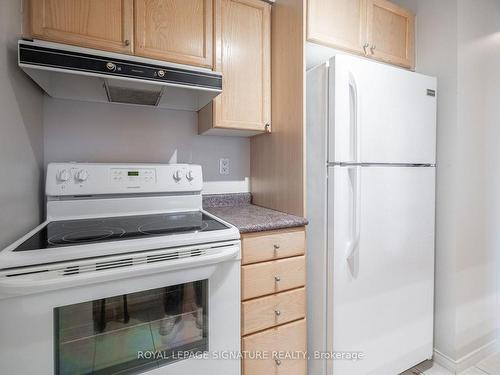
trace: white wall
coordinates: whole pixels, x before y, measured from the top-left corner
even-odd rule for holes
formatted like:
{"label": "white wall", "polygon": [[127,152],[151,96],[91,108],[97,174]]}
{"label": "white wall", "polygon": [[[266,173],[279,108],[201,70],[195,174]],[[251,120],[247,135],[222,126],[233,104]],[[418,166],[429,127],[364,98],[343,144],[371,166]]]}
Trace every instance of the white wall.
{"label": "white wall", "polygon": [[438,77],[438,147],[437,190],[435,345],[439,360],[444,360],[452,367],[465,367],[499,345],[496,340],[498,324],[497,292],[499,229],[500,225],[498,192],[500,176],[498,147],[499,133],[500,76],[498,70],[500,63],[500,3],[496,0],[473,2],[466,0],[400,0],[401,3],[411,4],[417,14],[417,70]]}
{"label": "white wall", "polygon": [[457,240],[456,216],[456,205],[459,200],[455,188],[455,175],[460,163],[456,162],[457,96],[457,42],[456,38],[457,22],[457,7],[456,0],[443,0],[438,2],[424,0],[418,2],[416,46],[417,70],[438,77],[437,173],[436,222],[436,279],[435,302],[435,348],[446,355],[457,359],[455,345],[456,340],[455,271],[455,248]]}
{"label": "white wall", "polygon": [[496,339],[499,315],[496,306],[496,284],[498,243],[495,238],[499,232],[500,221],[495,220],[499,191],[490,188],[498,179],[500,157],[498,143],[492,142],[490,136],[498,136],[500,93],[500,76],[498,72],[500,64],[500,2],[496,0],[482,0],[479,5],[469,0],[458,0],[458,125],[457,160],[461,166],[458,170],[456,184],[459,188],[460,199],[457,231],[459,235],[457,245],[457,354],[459,358]]}
{"label": "white wall", "polygon": [[42,93],[17,67],[17,41],[21,34],[21,0],[17,1],[2,1],[0,15],[0,168],[1,172],[0,183],[0,249],[24,234],[34,226],[38,224],[41,217],[41,173],[43,153],[42,130]]}
{"label": "white wall", "polygon": [[[221,182],[209,191],[223,192],[248,189],[245,183],[232,183],[236,181],[243,182],[250,174],[250,148],[248,139],[239,137],[201,136],[197,135],[197,116],[196,112],[175,111],[117,104],[95,103],[54,99],[45,96],[44,104],[45,154],[45,163],[60,161],[95,162],[158,162],[162,163],[173,162],[202,164],[205,182]],[[230,158],[230,174],[224,176],[219,174],[219,158]]]}

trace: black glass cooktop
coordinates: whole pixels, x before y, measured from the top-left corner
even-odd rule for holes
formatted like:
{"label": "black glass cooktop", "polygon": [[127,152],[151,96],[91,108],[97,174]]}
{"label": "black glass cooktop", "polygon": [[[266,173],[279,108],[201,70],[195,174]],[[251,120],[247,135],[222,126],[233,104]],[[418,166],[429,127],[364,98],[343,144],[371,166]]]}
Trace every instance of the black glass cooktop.
{"label": "black glass cooktop", "polygon": [[50,248],[131,239],[143,238],[193,232],[205,232],[229,228],[217,220],[199,211],[190,212],[172,213],[148,215],[115,217],[61,221],[54,221],[49,223],[38,232],[19,246],[14,251],[40,250]]}

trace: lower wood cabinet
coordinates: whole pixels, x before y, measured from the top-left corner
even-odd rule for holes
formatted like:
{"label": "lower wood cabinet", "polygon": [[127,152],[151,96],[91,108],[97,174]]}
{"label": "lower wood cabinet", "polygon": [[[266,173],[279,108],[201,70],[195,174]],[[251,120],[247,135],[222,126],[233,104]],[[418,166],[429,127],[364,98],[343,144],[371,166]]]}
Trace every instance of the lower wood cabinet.
{"label": "lower wood cabinet", "polygon": [[[299,353],[306,353],[306,320],[302,319],[297,321],[242,338],[242,350],[245,352],[255,352],[268,353],[268,357],[264,359],[247,359],[242,362],[242,375],[307,375],[307,359]],[[293,354],[299,358],[286,358],[286,354]],[[283,353],[281,355],[272,355],[273,352]]]}
{"label": "lower wood cabinet", "polygon": [[[242,361],[242,375],[307,375],[306,295],[305,286],[306,281],[305,266],[305,227],[273,231],[246,234],[242,234],[242,292],[241,319],[242,351],[250,355]],[[254,355],[261,355],[256,359]]]}

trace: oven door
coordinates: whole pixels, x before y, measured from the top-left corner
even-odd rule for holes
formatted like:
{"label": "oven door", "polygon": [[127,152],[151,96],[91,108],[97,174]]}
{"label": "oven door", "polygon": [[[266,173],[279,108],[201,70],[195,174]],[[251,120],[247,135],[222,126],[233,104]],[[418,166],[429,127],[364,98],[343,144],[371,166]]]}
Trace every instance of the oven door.
{"label": "oven door", "polygon": [[[209,374],[232,375],[240,373],[240,362],[237,356],[240,348],[240,280],[239,243],[202,253],[190,249],[191,256],[180,257],[168,256],[149,258],[150,262],[141,264],[132,259],[116,268],[102,270],[109,262],[95,263],[92,269],[88,260],[76,271],[75,265],[58,265],[59,278],[54,269],[26,274],[1,275],[0,282],[0,332],[0,372],[7,374],[137,374],[202,375]],[[181,254],[171,249],[166,254]]]}

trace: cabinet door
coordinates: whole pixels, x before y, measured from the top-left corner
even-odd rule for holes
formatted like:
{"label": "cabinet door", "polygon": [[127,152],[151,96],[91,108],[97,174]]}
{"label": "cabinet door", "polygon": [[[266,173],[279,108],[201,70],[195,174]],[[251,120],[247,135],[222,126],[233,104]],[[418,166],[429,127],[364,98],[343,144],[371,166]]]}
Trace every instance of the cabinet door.
{"label": "cabinet door", "polygon": [[213,38],[212,29],[213,11],[212,0],[135,0],[135,21],[136,55],[179,63],[212,68],[212,46]]}
{"label": "cabinet door", "polygon": [[260,0],[216,0],[216,19],[215,23],[216,37],[216,54],[215,69],[223,73],[223,92],[214,101],[214,127],[229,129],[266,131],[266,124],[270,124],[270,16],[271,10],[270,5]]}
{"label": "cabinet door", "polygon": [[308,0],[307,40],[313,42],[336,48],[340,48],[358,53],[364,53],[363,45],[366,43],[366,0]]}
{"label": "cabinet door", "polygon": [[409,68],[414,68],[414,35],[415,21],[414,16],[411,12],[392,3],[386,0],[368,0],[367,15],[367,29],[368,41],[370,50],[368,54],[372,57],[376,59]]}
{"label": "cabinet door", "polygon": [[133,0],[31,0],[31,34],[33,38],[103,50],[129,54],[133,54]]}

